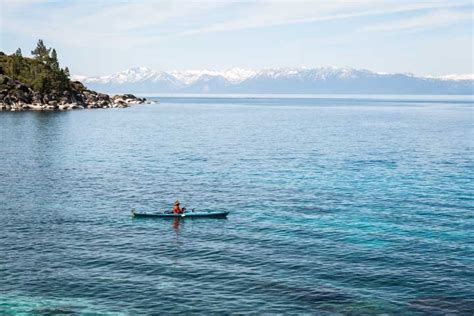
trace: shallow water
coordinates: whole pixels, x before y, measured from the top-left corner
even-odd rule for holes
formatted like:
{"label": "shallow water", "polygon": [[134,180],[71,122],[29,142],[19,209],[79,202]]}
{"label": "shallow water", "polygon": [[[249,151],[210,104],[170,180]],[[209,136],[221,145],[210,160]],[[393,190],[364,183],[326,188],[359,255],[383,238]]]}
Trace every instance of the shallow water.
{"label": "shallow water", "polygon": [[[472,101],[425,99],[311,98],[307,99],[227,98],[193,98],[165,97],[160,104],[136,106],[128,109],[90,110],[59,113],[0,113],[0,314],[124,314],[186,312],[355,313],[472,314],[474,310],[474,195],[474,109]],[[169,207],[177,197],[190,208],[231,211],[227,220],[205,219],[180,221],[130,218],[129,210],[152,211]]]}

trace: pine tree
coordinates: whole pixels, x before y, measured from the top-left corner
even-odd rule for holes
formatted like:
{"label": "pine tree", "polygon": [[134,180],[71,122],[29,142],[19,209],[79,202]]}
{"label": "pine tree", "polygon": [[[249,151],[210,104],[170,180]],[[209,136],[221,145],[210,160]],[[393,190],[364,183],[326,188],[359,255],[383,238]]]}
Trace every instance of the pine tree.
{"label": "pine tree", "polygon": [[39,39],[37,45],[37,46],[31,53],[34,57],[37,60],[41,62],[48,62],[49,58],[49,53],[50,55],[51,48],[47,49],[45,45],[44,46],[43,40]]}
{"label": "pine tree", "polygon": [[19,74],[20,75],[22,67],[22,55],[21,50],[19,47],[13,55],[11,66],[11,72],[14,79],[18,79]]}
{"label": "pine tree", "polygon": [[53,47],[51,54],[50,61],[50,63],[51,67],[56,70],[59,70],[59,64],[56,51]]}
{"label": "pine tree", "polygon": [[70,78],[70,72],[68,67],[65,67],[64,72],[68,79]]}
{"label": "pine tree", "polygon": [[28,58],[22,57],[21,49],[17,49],[13,54],[9,55],[0,52],[0,74],[4,74],[29,86],[35,91],[44,93],[48,93],[53,91],[62,92],[71,90],[70,81],[70,73],[68,67],[60,68],[59,66],[58,55],[56,50],[52,48],[47,48],[42,40],[39,40],[36,47],[32,52],[34,58]]}

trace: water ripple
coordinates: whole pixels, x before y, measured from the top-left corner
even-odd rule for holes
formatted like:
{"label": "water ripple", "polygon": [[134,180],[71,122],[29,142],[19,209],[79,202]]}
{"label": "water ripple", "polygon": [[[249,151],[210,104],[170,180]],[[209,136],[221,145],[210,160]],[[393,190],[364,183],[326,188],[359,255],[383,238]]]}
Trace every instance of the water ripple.
{"label": "water ripple", "polygon": [[[474,196],[473,142],[466,135],[474,131],[471,104],[418,105],[409,103],[364,106],[360,100],[332,106],[330,99],[313,105],[307,100],[246,100],[182,102],[175,100],[151,107],[136,107],[121,111],[84,111],[59,114],[49,113],[1,113],[0,133],[11,136],[1,139],[0,190],[0,314],[82,314],[119,315],[192,313],[205,314],[263,313],[328,315],[353,314],[470,315],[474,309],[473,260]],[[205,210],[230,210],[228,220],[149,220],[131,219],[130,209],[149,211],[162,209],[176,198],[182,199],[185,205]]]}

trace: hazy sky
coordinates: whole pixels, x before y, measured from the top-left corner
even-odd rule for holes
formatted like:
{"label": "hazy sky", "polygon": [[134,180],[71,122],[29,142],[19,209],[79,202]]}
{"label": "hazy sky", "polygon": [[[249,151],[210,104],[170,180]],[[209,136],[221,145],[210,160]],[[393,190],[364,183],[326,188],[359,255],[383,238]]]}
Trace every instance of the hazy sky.
{"label": "hazy sky", "polygon": [[473,73],[473,1],[455,0],[407,1],[402,0],[326,1],[157,1],[105,1],[0,0],[0,50],[12,54],[19,46],[27,56],[40,37],[49,46],[56,47],[62,65],[68,65],[73,74],[96,75],[108,74],[136,66],[145,66],[158,70],[189,69],[221,69],[233,67],[257,68],[282,67],[348,66],[382,72],[408,72],[420,75],[436,75]]}

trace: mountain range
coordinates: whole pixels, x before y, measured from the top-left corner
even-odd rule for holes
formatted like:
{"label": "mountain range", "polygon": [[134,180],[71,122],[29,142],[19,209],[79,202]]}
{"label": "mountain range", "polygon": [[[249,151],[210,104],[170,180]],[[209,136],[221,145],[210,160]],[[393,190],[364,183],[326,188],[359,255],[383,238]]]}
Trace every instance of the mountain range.
{"label": "mountain range", "polygon": [[451,75],[439,77],[419,77],[411,74],[395,73],[380,73],[350,68],[325,67],[311,68],[278,68],[258,70],[236,68],[220,71],[202,70],[158,71],[143,67],[136,67],[111,75],[95,77],[79,76],[72,76],[76,80],[80,80],[90,88],[107,93],[119,93],[125,91],[132,93],[152,94],[165,93],[228,94],[373,94],[474,94],[474,75]]}

